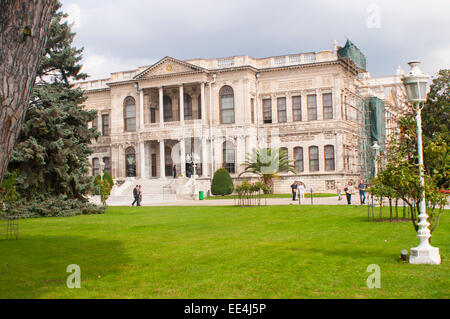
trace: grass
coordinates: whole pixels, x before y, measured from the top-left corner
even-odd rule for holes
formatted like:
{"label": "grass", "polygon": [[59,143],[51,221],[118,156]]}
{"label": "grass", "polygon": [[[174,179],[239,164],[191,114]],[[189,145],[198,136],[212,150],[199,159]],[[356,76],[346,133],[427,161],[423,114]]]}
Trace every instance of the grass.
{"label": "grass", "polygon": [[[292,198],[292,194],[261,194],[261,198]],[[227,199],[237,199],[239,195],[226,195],[222,196],[219,195],[215,196],[205,197],[206,200]],[[337,197],[337,195],[336,194],[328,193],[315,193],[312,198],[317,197],[322,197],[320,198],[327,197]],[[309,193],[305,192],[305,198],[310,198],[311,196]]]}
{"label": "grass", "polygon": [[[450,218],[447,211],[443,215],[439,226],[433,235],[433,245],[439,247],[443,261],[441,265],[411,265],[396,261],[401,250],[417,246],[418,240],[410,222],[367,222],[367,209],[351,206],[272,206],[243,208],[233,207],[109,207],[105,215],[98,215],[20,220],[20,240],[0,240],[0,298],[449,298]],[[81,268],[81,289],[68,289],[66,285],[68,264],[78,264]],[[381,269],[381,289],[367,289],[366,282],[368,277],[367,266],[377,264]]]}

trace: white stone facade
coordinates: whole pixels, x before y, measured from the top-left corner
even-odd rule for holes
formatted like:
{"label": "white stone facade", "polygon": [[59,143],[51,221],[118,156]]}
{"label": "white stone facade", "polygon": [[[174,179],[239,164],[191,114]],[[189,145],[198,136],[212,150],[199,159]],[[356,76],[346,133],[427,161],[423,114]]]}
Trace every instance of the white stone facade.
{"label": "white stone facade", "polygon": [[[233,178],[237,179],[247,155],[253,148],[264,146],[287,148],[290,160],[298,167],[298,174],[282,173],[275,181],[275,192],[288,193],[293,180],[303,181],[308,189],[312,187],[315,192],[335,192],[337,184],[359,179],[361,169],[358,159],[358,142],[357,100],[360,88],[368,95],[373,86],[368,79],[362,80],[357,76],[363,72],[348,60],[338,58],[335,50],[258,59],[247,56],[238,56],[220,59],[202,59],[182,61],[167,56],[150,67],[143,67],[133,71],[112,73],[109,79],[78,83],[87,97],[86,108],[98,110],[97,126],[102,134],[93,145],[95,151],[91,158],[95,167],[98,160],[104,160],[113,177],[120,181],[132,176],[148,179],[172,179],[172,164],[176,165],[176,174],[189,175],[191,166],[186,165],[185,154],[196,153],[200,157],[201,169],[198,173],[202,191],[207,192],[213,174],[218,168],[225,167],[229,169]],[[126,164],[133,162],[134,157],[135,167]]]}

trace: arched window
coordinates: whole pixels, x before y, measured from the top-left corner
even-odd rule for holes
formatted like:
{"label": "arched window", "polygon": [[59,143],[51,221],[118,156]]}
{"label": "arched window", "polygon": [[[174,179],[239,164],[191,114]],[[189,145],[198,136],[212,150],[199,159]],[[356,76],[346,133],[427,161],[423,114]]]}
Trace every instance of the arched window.
{"label": "arched window", "polygon": [[324,149],[325,157],[325,170],[328,171],[334,171],[335,169],[335,163],[334,146],[332,145],[326,145]]}
{"label": "arched window", "polygon": [[92,161],[92,174],[94,177],[98,175],[99,173],[99,159],[97,158],[93,158]]}
{"label": "arched window", "polygon": [[192,120],[192,100],[190,95],[185,93],[184,96],[184,120]]}
{"label": "arched window", "polygon": [[219,94],[220,96],[220,108],[221,114],[220,112],[221,123],[225,124],[234,123],[235,119],[234,106],[234,96],[233,89],[229,86],[225,86],[223,87],[222,87]]}
{"label": "arched window", "polygon": [[111,171],[110,158],[108,157],[103,157],[103,161],[105,165],[103,169],[111,175]]}
{"label": "arched window", "polygon": [[128,147],[125,152],[126,162],[126,176],[129,177],[136,177],[136,160],[135,151],[133,147]]}
{"label": "arched window", "polygon": [[303,172],[304,170],[303,150],[303,148],[301,147],[295,147],[294,150],[294,165],[297,172]]}
{"label": "arched window", "polygon": [[310,147],[309,148],[309,160],[310,172],[315,172],[319,171],[319,160],[318,147],[316,146],[312,146]]}
{"label": "arched window", "polygon": [[132,97],[127,97],[124,101],[124,123],[125,131],[136,131],[136,106],[135,99]]}
{"label": "arched window", "polygon": [[230,141],[227,141],[223,143],[223,167],[230,173],[235,173],[235,154],[234,143]]}
{"label": "arched window", "polygon": [[168,96],[164,96],[163,99],[163,110],[164,122],[169,122],[173,120],[172,103],[172,101],[170,97]]}

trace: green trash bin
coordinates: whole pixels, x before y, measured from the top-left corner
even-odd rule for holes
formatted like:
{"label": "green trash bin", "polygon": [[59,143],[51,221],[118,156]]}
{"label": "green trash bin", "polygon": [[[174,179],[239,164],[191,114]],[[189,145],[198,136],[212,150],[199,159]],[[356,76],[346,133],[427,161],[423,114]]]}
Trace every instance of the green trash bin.
{"label": "green trash bin", "polygon": [[203,191],[199,191],[199,200],[203,200],[204,194],[204,192]]}

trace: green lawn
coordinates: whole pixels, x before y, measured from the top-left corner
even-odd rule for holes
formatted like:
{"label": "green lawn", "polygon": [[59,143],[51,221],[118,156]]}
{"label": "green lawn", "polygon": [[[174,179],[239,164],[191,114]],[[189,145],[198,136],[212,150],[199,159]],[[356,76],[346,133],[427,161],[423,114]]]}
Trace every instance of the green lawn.
{"label": "green lawn", "polygon": [[[261,198],[292,198],[292,194],[263,194],[262,193]],[[238,198],[238,195],[228,195],[222,196],[219,195],[215,196],[205,197],[206,200],[225,199],[233,199]],[[327,197],[337,197],[337,194],[327,193],[314,193],[312,198],[317,197],[322,197],[320,198]],[[305,197],[310,198],[310,194],[306,192],[305,193]]]}
{"label": "green lawn", "polygon": [[[397,259],[401,249],[408,249],[419,244],[410,222],[367,222],[367,209],[345,206],[293,206],[231,207],[110,207],[104,215],[20,220],[20,240],[0,240],[0,298],[450,298],[450,275],[450,217],[447,210],[433,236],[433,245],[439,247],[444,262],[440,265],[412,265],[399,263]],[[77,263],[81,268],[81,289],[66,288],[66,266]],[[370,273],[365,271],[370,264],[378,264],[381,268],[381,289],[367,289],[366,280]]]}

